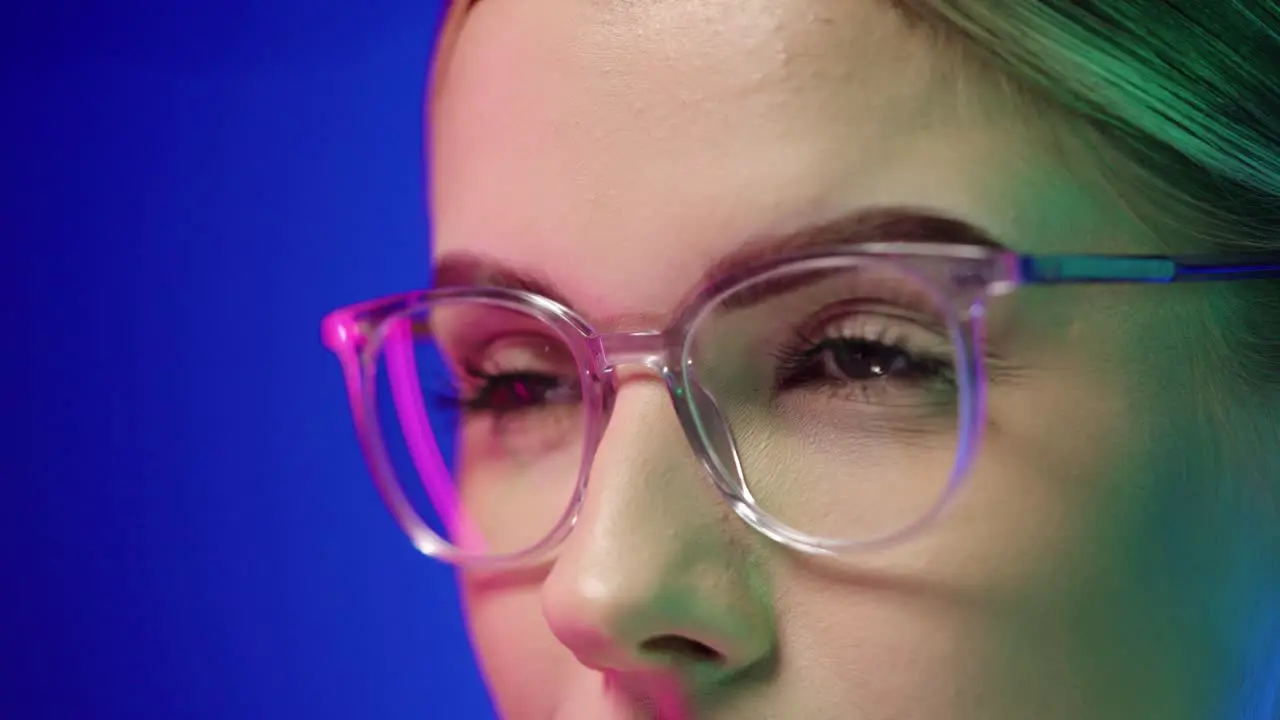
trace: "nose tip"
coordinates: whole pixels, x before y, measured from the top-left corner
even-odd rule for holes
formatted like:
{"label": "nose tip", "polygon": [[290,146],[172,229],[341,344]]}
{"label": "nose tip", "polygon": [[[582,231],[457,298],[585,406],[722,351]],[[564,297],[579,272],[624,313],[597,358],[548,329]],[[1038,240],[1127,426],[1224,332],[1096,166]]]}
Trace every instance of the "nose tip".
{"label": "nose tip", "polygon": [[584,611],[569,612],[553,611],[548,614],[550,628],[559,641],[572,652],[582,664],[597,670],[633,671],[663,669],[685,669],[692,666],[721,667],[728,665],[731,651],[726,639],[714,637],[707,629],[691,630],[655,624],[640,624],[610,617],[614,614]]}
{"label": "nose tip", "polygon": [[672,628],[631,629],[598,616],[581,613],[566,615],[551,612],[549,619],[553,634],[585,666],[601,671],[634,672],[665,670],[718,670],[729,666],[731,651],[727,643],[704,632],[693,632]]}
{"label": "nose tip", "polygon": [[544,613],[554,635],[583,665],[601,671],[627,673],[666,672],[697,676],[701,681],[729,676],[761,659],[769,651],[771,635],[736,598],[718,597],[712,592],[670,592],[671,588],[650,587],[658,592],[646,594],[621,585],[607,586],[595,583],[570,586],[552,584],[544,589]]}

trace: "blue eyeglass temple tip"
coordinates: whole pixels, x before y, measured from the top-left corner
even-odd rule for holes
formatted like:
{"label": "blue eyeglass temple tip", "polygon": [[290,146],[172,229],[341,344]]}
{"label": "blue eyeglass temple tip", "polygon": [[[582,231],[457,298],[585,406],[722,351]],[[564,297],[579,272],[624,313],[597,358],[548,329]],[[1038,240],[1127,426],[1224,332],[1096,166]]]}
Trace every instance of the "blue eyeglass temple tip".
{"label": "blue eyeglass temple tip", "polygon": [[1181,256],[1159,257],[1090,255],[1061,255],[1057,256],[1020,256],[1018,261],[1021,283],[1026,284],[1092,283],[1170,283],[1175,282],[1280,279],[1280,256]]}

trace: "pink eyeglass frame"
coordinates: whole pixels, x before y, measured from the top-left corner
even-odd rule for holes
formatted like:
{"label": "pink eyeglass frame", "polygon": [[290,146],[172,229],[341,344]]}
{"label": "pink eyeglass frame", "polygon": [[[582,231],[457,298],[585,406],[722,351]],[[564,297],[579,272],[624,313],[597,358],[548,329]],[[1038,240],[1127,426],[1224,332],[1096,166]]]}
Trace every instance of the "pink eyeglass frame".
{"label": "pink eyeglass frame", "polygon": [[[425,555],[450,564],[489,568],[528,564],[545,556],[570,534],[585,496],[594,454],[608,422],[617,388],[614,372],[628,365],[644,366],[663,379],[686,438],[715,487],[743,521],[769,538],[800,552],[830,556],[904,542],[931,524],[950,504],[968,476],[985,424],[984,320],[988,299],[1009,294],[1022,285],[1073,283],[1159,283],[1280,278],[1280,259],[1209,256],[1123,256],[1093,255],[1029,256],[986,245],[889,241],[790,253],[711,283],[683,307],[666,329],[602,334],[571,309],[551,299],[520,290],[485,287],[454,287],[402,293],[341,308],[324,317],[321,328],[323,342],[339,358],[361,447],[382,500],[415,547]],[[865,540],[835,540],[800,532],[760,509],[746,486],[734,439],[713,398],[703,390],[690,357],[690,343],[700,322],[725,298],[752,284],[793,273],[818,273],[868,265],[887,266],[914,279],[933,296],[956,351],[959,422],[958,450],[947,486],[937,501],[919,520],[896,532]],[[445,464],[431,433],[418,380],[410,326],[403,320],[429,304],[481,301],[525,312],[543,320],[560,335],[577,360],[587,421],[583,455],[573,497],[553,529],[537,543],[520,552],[499,555],[459,549],[432,530],[415,511],[395,478],[379,426],[374,391],[379,355],[385,359],[392,400],[414,464],[430,500],[454,523],[449,533],[469,533]]]}

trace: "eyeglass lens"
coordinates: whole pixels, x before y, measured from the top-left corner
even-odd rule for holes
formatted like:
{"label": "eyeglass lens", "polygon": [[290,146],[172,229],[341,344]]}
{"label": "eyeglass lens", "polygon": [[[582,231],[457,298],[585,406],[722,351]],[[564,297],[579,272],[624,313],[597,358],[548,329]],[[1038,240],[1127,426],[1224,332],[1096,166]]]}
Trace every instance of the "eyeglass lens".
{"label": "eyeglass lens", "polygon": [[[703,432],[694,442],[707,445],[726,471],[743,477],[727,478],[767,514],[795,531],[834,541],[872,541],[900,532],[929,514],[946,495],[959,450],[959,388],[954,325],[944,299],[928,282],[893,262],[849,257],[832,266],[787,268],[749,281],[718,297],[691,327],[684,363],[697,392],[683,396]],[[554,530],[574,500],[590,424],[575,341],[533,309],[497,300],[441,300],[388,320],[376,358],[377,387],[373,399],[389,467],[406,498],[424,522],[442,538],[468,552],[504,555],[528,550]],[[643,432],[644,423],[628,422],[628,432]]]}

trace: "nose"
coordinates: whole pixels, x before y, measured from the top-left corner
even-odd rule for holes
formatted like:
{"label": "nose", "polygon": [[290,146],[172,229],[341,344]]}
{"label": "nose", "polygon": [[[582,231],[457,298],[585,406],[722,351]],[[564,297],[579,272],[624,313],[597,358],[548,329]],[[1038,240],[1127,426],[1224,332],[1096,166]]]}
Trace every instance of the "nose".
{"label": "nose", "polygon": [[665,390],[651,385],[621,389],[595,457],[585,499],[576,524],[542,586],[543,609],[553,633],[584,665],[604,671],[629,672],[673,671],[698,685],[719,683],[770,658],[774,649],[774,623],[763,565],[750,557],[760,544],[721,499],[684,438]]}

